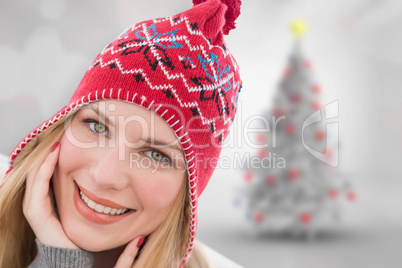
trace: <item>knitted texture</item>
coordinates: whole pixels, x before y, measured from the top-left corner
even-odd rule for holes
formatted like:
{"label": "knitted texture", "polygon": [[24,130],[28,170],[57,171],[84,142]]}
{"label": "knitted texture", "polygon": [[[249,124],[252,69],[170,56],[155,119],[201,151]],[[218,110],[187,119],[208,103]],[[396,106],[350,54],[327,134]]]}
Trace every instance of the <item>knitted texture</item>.
{"label": "knitted texture", "polygon": [[67,249],[54,247],[42,244],[39,240],[36,239],[36,243],[38,251],[37,256],[33,263],[30,264],[28,268],[66,268],[81,268],[92,267],[93,263],[93,255],[89,252],[77,249]]}
{"label": "knitted texture", "polygon": [[[32,132],[19,144],[11,155],[11,165],[17,156],[29,141],[64,116],[88,103],[106,99],[117,99],[136,104],[156,113],[167,122],[174,131],[181,144],[186,158],[192,210],[190,235],[186,255],[183,263],[187,261],[193,248],[196,228],[196,216],[197,200],[207,184],[216,166],[222,144],[227,136],[235,115],[241,84],[237,63],[224,42],[223,34],[234,28],[234,20],[239,15],[240,1],[234,0],[229,9],[227,5],[218,0],[209,0],[195,6],[189,10],[171,17],[155,19],[141,22],[130,27],[104,48],[94,61],[84,76],[68,105],[61,110],[52,118],[44,123]],[[225,16],[231,18],[227,22]]]}
{"label": "knitted texture", "polygon": [[[221,0],[227,7],[228,9],[225,14],[225,23],[222,30],[223,34],[227,35],[228,34],[230,30],[235,29],[235,21],[240,14],[240,10],[241,2],[240,0]],[[205,2],[205,0],[193,0],[193,4],[196,5]]]}

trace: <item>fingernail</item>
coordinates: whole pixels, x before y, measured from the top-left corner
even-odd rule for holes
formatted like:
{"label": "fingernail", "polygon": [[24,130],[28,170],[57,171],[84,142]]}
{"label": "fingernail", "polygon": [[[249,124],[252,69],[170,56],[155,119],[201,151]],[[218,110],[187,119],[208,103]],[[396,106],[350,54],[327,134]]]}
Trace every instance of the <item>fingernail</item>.
{"label": "fingernail", "polygon": [[10,172],[11,172],[13,168],[11,167],[6,171],[5,175],[6,175]]}
{"label": "fingernail", "polygon": [[145,238],[143,235],[139,240],[137,246],[138,249],[143,243]]}
{"label": "fingernail", "polygon": [[51,150],[52,153],[55,149],[56,149],[59,144],[59,142],[56,142],[53,146]]}

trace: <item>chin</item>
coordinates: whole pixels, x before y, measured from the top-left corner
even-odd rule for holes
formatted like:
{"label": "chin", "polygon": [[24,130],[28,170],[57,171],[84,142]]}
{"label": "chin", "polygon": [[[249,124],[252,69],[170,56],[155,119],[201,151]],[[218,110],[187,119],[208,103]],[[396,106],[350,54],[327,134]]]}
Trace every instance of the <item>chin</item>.
{"label": "chin", "polygon": [[102,235],[96,233],[92,227],[90,230],[84,230],[87,228],[81,228],[79,224],[66,222],[61,224],[68,238],[77,246],[81,249],[91,252],[98,252],[107,250],[123,245],[123,243],[119,245],[120,244],[114,244],[117,242],[116,239],[112,239],[108,236]]}
{"label": "chin", "polygon": [[96,243],[85,241],[80,240],[82,239],[78,239],[78,241],[76,241],[73,239],[71,239],[73,243],[81,249],[91,252],[99,252],[107,250],[111,249],[110,248],[106,248],[99,244],[100,243]]}

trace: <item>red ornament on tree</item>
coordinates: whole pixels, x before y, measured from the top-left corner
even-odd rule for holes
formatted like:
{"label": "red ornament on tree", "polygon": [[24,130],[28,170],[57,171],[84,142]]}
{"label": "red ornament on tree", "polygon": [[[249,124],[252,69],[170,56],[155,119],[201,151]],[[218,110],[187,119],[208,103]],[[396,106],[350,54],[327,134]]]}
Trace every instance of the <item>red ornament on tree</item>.
{"label": "red ornament on tree", "polygon": [[325,137],[325,133],[321,130],[317,130],[315,134],[315,139],[318,141],[320,141],[324,139]]}
{"label": "red ornament on tree", "polygon": [[249,171],[244,174],[244,179],[247,181],[252,181],[252,180],[254,176],[252,172]]}
{"label": "red ornament on tree", "polygon": [[295,126],[292,124],[288,124],[287,126],[286,124],[285,130],[288,135],[291,135],[295,133]]}
{"label": "red ornament on tree", "polygon": [[356,193],[353,191],[349,191],[347,194],[347,196],[348,200],[353,202],[354,201],[356,200]]}
{"label": "red ornament on tree", "polygon": [[259,223],[263,221],[264,219],[264,214],[261,212],[256,212],[254,216],[254,220]]}
{"label": "red ornament on tree", "polygon": [[315,100],[312,104],[312,108],[315,112],[315,110],[319,110],[321,107],[321,106],[320,102],[316,101]]}
{"label": "red ornament on tree", "polygon": [[299,217],[300,221],[304,224],[309,224],[311,221],[311,214],[307,212],[305,212],[299,215],[301,216]]}
{"label": "red ornament on tree", "polygon": [[335,189],[330,189],[328,192],[329,197],[332,199],[336,199],[338,196],[338,191]]}
{"label": "red ornament on tree", "polygon": [[277,118],[278,118],[284,115],[285,114],[283,110],[279,108],[275,108],[273,112],[274,116]]}
{"label": "red ornament on tree", "polygon": [[297,180],[299,178],[300,174],[299,170],[295,168],[293,168],[289,170],[288,175],[291,180]]}
{"label": "red ornament on tree", "polygon": [[286,67],[284,71],[284,75],[287,76],[289,76],[292,72],[291,68],[290,67]]}
{"label": "red ornament on tree", "polygon": [[273,186],[276,182],[275,176],[271,175],[267,175],[269,176],[266,176],[265,183],[270,186]]}
{"label": "red ornament on tree", "polygon": [[262,158],[267,157],[268,153],[266,149],[259,149],[257,154],[259,158]]}
{"label": "red ornament on tree", "polygon": [[264,143],[265,141],[266,143],[266,135],[265,135],[261,133],[257,135],[257,142],[260,144]]}
{"label": "red ornament on tree", "polygon": [[301,96],[298,94],[293,94],[291,98],[292,103],[296,104],[300,103],[301,100]]}
{"label": "red ornament on tree", "polygon": [[331,158],[333,154],[333,151],[331,149],[327,148],[324,154],[326,156],[324,157]]}
{"label": "red ornament on tree", "polygon": [[319,85],[317,84],[313,85],[313,88],[312,89],[314,93],[320,93],[321,91],[321,89]]}
{"label": "red ornament on tree", "polygon": [[304,60],[304,67],[308,69],[310,69],[312,65],[310,61],[308,60]]}

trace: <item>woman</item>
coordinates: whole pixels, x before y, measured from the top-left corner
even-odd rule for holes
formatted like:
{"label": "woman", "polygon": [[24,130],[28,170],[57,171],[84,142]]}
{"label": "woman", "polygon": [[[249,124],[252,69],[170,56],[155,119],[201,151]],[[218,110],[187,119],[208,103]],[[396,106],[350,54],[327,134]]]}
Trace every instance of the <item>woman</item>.
{"label": "woman", "polygon": [[0,193],[0,267],[37,267],[63,265],[67,267],[183,267],[207,267],[195,244],[197,199],[205,187],[216,165],[214,159],[218,156],[234,117],[241,84],[237,64],[224,43],[223,34],[228,34],[240,12],[240,1],[209,0],[204,3],[197,1],[192,9],[171,17],[141,22],[127,29],[100,53],[84,76],[68,105],[32,132],[19,144],[11,155],[11,168],[3,181]]}

